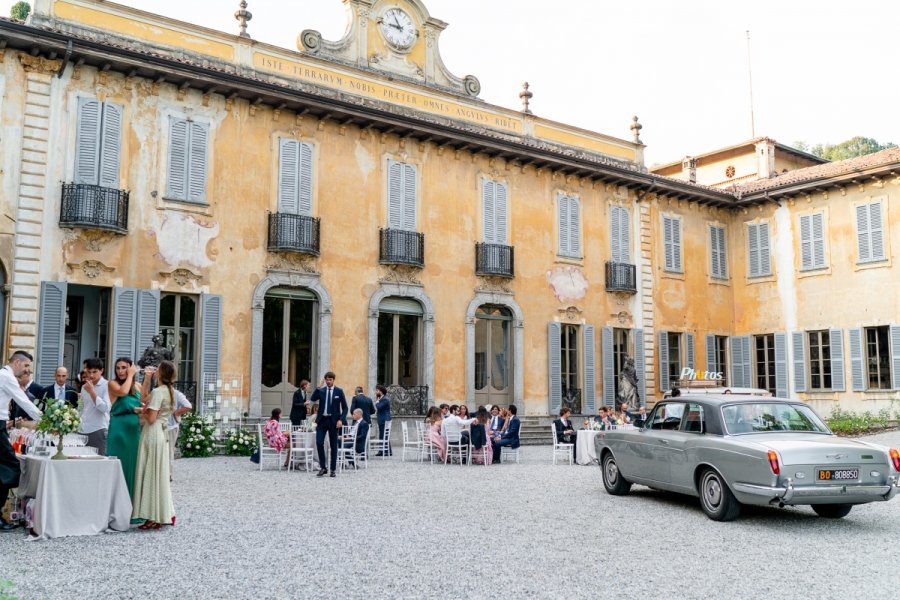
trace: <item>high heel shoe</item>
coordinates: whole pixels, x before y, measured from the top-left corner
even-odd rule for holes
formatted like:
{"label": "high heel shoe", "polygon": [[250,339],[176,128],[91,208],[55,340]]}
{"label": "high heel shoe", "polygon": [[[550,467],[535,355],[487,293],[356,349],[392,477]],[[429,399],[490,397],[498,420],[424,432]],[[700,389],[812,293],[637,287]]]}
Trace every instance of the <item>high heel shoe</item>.
{"label": "high heel shoe", "polygon": [[144,523],[138,526],[138,529],[145,530],[154,529],[158,529],[160,524],[147,520]]}
{"label": "high heel shoe", "polygon": [[176,516],[175,518],[174,514],[171,520],[171,525],[174,526],[175,526],[176,520]]}

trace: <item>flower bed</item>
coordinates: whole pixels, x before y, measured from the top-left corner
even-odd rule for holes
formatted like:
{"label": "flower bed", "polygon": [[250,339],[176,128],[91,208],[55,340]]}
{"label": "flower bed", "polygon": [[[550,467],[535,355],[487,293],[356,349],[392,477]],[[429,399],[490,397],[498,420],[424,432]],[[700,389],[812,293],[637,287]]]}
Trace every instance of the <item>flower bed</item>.
{"label": "flower bed", "polygon": [[208,457],[213,453],[214,433],[213,425],[202,417],[192,413],[188,413],[182,417],[180,430],[179,445],[183,457]]}

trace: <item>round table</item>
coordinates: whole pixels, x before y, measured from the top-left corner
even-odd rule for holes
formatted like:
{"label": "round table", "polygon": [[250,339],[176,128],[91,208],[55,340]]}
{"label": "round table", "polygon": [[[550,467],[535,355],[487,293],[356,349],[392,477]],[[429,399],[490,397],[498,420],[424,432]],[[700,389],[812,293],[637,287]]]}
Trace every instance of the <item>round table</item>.
{"label": "round table", "polygon": [[585,465],[596,464],[596,459],[595,438],[598,431],[582,429],[577,431],[576,444],[576,463],[580,465]]}

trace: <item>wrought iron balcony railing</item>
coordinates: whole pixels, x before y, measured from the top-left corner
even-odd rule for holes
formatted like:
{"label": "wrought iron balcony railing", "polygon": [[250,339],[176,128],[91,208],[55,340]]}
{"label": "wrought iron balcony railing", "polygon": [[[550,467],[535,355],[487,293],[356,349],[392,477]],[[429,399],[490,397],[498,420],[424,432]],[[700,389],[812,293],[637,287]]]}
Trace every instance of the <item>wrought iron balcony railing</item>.
{"label": "wrought iron balcony railing", "polygon": [[380,243],[379,262],[383,264],[401,264],[424,267],[424,234],[419,232],[396,229],[380,229]]}
{"label": "wrought iron balcony railing", "polygon": [[102,187],[98,185],[75,183],[63,183],[62,188],[59,227],[101,229],[125,234],[128,230],[128,213],[129,195],[128,191]]}
{"label": "wrought iron balcony railing", "polygon": [[268,251],[283,251],[303,253],[318,256],[320,252],[320,219],[304,215],[285,213],[270,213],[268,228]]}
{"label": "wrought iron balcony railing", "polygon": [[197,396],[197,382],[190,380],[177,380],[173,382],[173,386],[177,391],[181,391],[194,407],[198,407]]}
{"label": "wrought iron balcony railing", "polygon": [[391,401],[391,411],[393,416],[405,416],[410,415],[417,416],[426,414],[428,407],[428,386],[411,386],[387,385],[387,395]]}
{"label": "wrought iron balcony railing", "polygon": [[578,388],[566,388],[562,394],[561,407],[570,409],[574,415],[582,415],[582,390]]}
{"label": "wrought iron balcony railing", "polygon": [[625,292],[634,294],[637,290],[636,285],[636,268],[633,264],[613,262],[606,262],[606,290],[610,291]]}
{"label": "wrought iron balcony railing", "polygon": [[498,244],[476,243],[476,262],[475,269],[477,275],[503,277],[510,278],[514,278],[514,247]]}

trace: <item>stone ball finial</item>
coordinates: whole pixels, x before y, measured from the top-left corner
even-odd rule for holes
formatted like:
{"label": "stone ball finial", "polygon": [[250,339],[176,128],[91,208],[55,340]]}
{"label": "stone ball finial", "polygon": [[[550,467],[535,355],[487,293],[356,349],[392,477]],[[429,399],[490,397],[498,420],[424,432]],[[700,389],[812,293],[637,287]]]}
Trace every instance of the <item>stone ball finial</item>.
{"label": "stone ball finial", "polygon": [[640,130],[642,129],[642,125],[639,123],[638,116],[633,116],[633,121],[630,127],[633,133],[633,141],[638,144],[642,143],[640,139]]}
{"label": "stone ball finial", "polygon": [[252,14],[247,9],[247,0],[241,0],[239,10],[234,13],[234,18],[239,21],[240,30],[239,37],[250,38],[247,32],[247,24],[252,18]]}
{"label": "stone ball finial", "polygon": [[532,111],[530,109],[530,101],[533,96],[533,94],[529,89],[530,86],[528,82],[524,82],[522,91],[519,94],[519,96],[522,101],[522,112],[528,114],[532,114]]}

